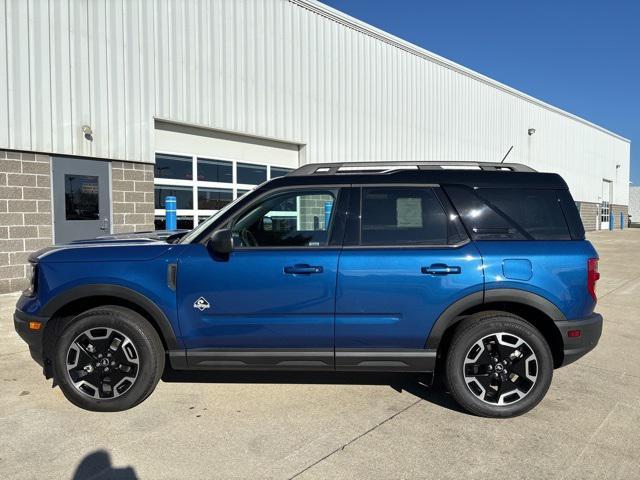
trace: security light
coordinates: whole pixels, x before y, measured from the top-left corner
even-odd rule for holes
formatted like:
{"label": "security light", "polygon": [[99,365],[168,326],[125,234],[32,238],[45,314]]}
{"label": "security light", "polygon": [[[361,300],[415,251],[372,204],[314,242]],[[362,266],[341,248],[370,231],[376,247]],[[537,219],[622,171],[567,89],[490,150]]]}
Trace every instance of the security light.
{"label": "security light", "polygon": [[536,132],[536,129],[534,128],[529,128],[528,131],[528,135],[531,136]]}

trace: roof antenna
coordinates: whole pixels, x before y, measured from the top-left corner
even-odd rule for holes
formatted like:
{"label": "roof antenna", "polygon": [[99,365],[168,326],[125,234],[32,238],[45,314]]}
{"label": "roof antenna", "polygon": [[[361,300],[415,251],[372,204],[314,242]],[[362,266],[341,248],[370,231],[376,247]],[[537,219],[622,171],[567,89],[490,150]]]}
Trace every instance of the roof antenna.
{"label": "roof antenna", "polygon": [[507,152],[500,163],[504,163],[505,159],[506,159],[512,150],[513,149],[513,145],[512,145]]}

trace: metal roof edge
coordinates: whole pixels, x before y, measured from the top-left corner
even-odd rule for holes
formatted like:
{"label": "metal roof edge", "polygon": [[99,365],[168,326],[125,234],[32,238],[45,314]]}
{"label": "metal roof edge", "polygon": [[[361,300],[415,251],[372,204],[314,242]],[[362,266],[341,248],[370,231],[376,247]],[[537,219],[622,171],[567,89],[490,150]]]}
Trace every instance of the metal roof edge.
{"label": "metal roof edge", "polygon": [[414,44],[375,27],[316,0],[286,0],[292,3],[335,21],[360,32],[385,42],[410,53],[428,60],[496,88],[553,112],[557,113],[607,134],[630,144],[630,140],[607,129],[585,119],[526,94],[516,89],[438,55]]}

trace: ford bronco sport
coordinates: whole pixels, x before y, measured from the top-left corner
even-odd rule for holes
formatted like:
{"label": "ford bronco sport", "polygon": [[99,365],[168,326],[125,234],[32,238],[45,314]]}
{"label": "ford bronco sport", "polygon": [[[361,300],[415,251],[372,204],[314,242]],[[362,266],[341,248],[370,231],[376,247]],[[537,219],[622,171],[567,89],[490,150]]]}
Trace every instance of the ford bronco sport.
{"label": "ford bronco sport", "polygon": [[565,182],[556,174],[538,173],[523,165],[486,163],[391,163],[308,164],[286,176],[265,183],[225,207],[191,231],[159,240],[150,234],[83,241],[44,249],[31,256],[32,284],[19,299],[14,319],[16,329],[29,346],[33,357],[76,406],[95,411],[118,411],[133,407],[150,395],[162,375],[166,358],[173,369],[206,370],[313,370],[427,372],[442,371],[452,395],[466,410],[481,416],[508,417],[522,414],[538,404],[549,388],[554,369],[572,362],[596,346],[601,333],[602,317],[595,312],[598,256],[586,238],[579,214]]}

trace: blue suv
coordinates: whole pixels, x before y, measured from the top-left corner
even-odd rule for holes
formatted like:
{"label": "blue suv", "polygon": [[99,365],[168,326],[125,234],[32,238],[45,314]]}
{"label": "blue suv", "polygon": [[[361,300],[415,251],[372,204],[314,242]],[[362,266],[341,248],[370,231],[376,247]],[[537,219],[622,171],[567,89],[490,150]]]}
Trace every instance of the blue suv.
{"label": "blue suv", "polygon": [[572,362],[594,348],[601,334],[602,317],[595,312],[598,256],[586,238],[579,214],[565,182],[556,174],[538,173],[523,165],[486,163],[394,163],[312,164],[259,186],[216,213],[193,230],[162,237],[148,234],[87,240],[45,249],[31,255],[32,285],[19,299],[14,318],[15,328],[29,346],[33,357],[76,406],[95,411],[118,411],[134,407],[152,393],[168,361],[174,370],[294,370],[442,372],[452,395],[467,411],[490,418],[520,415],[537,405],[548,391],[554,369]]}

